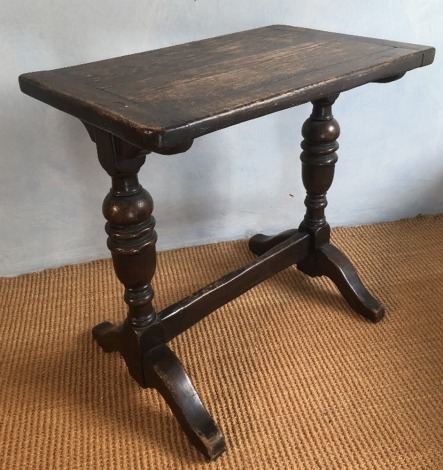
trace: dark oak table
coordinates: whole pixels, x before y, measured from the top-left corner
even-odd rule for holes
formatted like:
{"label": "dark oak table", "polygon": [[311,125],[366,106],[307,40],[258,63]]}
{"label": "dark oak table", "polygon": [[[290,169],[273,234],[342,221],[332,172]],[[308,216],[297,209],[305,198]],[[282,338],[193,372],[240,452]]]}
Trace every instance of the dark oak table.
{"label": "dark oak table", "polygon": [[[337,157],[339,126],[332,114],[332,105],[341,92],[372,82],[386,83],[401,78],[407,71],[433,63],[435,50],[429,47],[277,25],[57,70],[24,74],[19,77],[21,91],[81,120],[96,146],[100,163],[112,179],[112,187],[103,204],[108,242],[116,274],[125,288],[124,299],[128,306],[127,319],[118,326],[105,322],[93,328],[94,338],[106,352],[120,351],[131,375],[143,387],[154,387],[161,393],[193,444],[211,460],[225,450],[224,438],[202,403],[182,365],[166,343],[218,308],[274,274],[292,265],[310,276],[327,276],[333,281],[354,311],[376,323],[384,316],[384,308],[364,287],[350,261],[330,241],[330,228],[325,218],[326,194],[332,182]],[[302,127],[302,177],[306,192],[306,214],[299,227],[274,236],[256,235],[248,242],[251,250],[258,258],[158,313],[154,309],[151,282],[156,266],[154,218],[152,197],[139,183],[137,174],[148,153],[175,154],[188,150],[197,137],[232,125],[306,102],[313,102],[313,111]]]}

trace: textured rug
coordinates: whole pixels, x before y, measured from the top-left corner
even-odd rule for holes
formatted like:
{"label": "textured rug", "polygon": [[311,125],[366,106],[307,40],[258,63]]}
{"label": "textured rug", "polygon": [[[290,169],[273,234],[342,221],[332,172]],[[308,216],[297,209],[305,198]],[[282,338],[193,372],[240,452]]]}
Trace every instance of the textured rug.
{"label": "textured rug", "polygon": [[[227,439],[227,452],[214,462],[208,464],[188,442],[163,400],[154,390],[141,390],[129,376],[119,354],[105,354],[92,340],[90,329],[103,319],[118,322],[125,316],[125,307],[109,259],[0,280],[0,469],[8,469],[327,469],[443,469],[443,215],[413,218],[399,222],[333,230],[333,241],[348,254],[368,288],[386,305],[387,316],[376,326],[354,314],[327,279],[310,279],[291,267],[218,310],[169,344],[187,369],[202,398]],[[160,253],[158,270],[154,285],[158,310],[253,258],[242,240]]]}

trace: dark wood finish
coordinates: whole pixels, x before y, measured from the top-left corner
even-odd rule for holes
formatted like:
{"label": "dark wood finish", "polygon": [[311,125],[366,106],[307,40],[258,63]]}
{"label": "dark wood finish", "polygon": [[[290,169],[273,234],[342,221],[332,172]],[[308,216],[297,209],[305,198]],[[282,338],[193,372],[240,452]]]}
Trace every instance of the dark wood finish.
{"label": "dark wood finish", "polygon": [[225,439],[202,403],[199,396],[184,369],[181,363],[172,351],[164,343],[144,353],[143,359],[144,373],[149,379],[149,386],[156,388],[161,394],[170,407],[181,426],[193,445],[209,459],[214,460],[225,451]]}
{"label": "dark wood finish", "polygon": [[97,127],[101,128],[139,147],[162,153],[204,134],[253,118],[350,89],[371,82],[402,74],[409,70],[432,63],[434,48],[280,25],[276,25],[181,45],[57,70],[26,74],[19,77],[22,91]]}
{"label": "dark wood finish", "polygon": [[384,315],[384,308],[379,301],[374,298],[364,286],[348,258],[330,243],[330,227],[326,220],[325,211],[327,204],[327,192],[333,181],[335,164],[338,159],[336,152],[339,146],[337,140],[340,132],[340,128],[332,113],[332,105],[338,97],[333,96],[314,101],[312,114],[305,122],[302,128],[302,134],[304,138],[301,144],[303,151],[300,157],[302,164],[302,180],[307,192],[305,201],[306,209],[306,214],[298,230],[294,229],[288,230],[275,236],[256,235],[249,240],[249,248],[253,253],[261,255],[276,246],[299,233],[309,233],[311,237],[311,248],[306,257],[297,263],[297,268],[312,277],[321,276],[327,276],[334,282],[347,302],[355,312],[374,322],[380,321]]}
{"label": "dark wood finish", "polygon": [[323,98],[313,102],[313,110],[311,115],[305,122],[302,128],[302,134],[304,138],[301,144],[303,151],[300,157],[302,164],[302,180],[307,192],[305,200],[306,212],[304,219],[298,230],[309,232],[315,241],[315,246],[319,246],[329,240],[330,234],[330,228],[325,217],[325,209],[327,205],[326,193],[333,181],[335,164],[338,158],[336,152],[338,145],[337,141],[340,131],[338,123],[333,117],[331,108],[337,96]]}
{"label": "dark wood finish", "polygon": [[147,151],[137,148],[102,130],[86,124],[90,136],[96,144],[99,160],[103,167],[112,178],[112,186],[103,203],[103,214],[107,220],[106,231],[108,235],[108,246],[111,251],[115,273],[125,288],[124,300],[128,306],[127,319],[121,324],[116,326],[108,322],[101,323],[93,328],[93,337],[105,352],[119,351],[126,363],[130,374],[141,387],[155,387],[163,396],[190,440],[207,458],[214,459],[224,451],[225,447],[223,436],[202,403],[198,394],[180,362],[169,348],[165,345],[160,320],[152,306],[153,292],[151,282],[156,266],[155,242],[157,237],[154,228],[155,220],[152,215],[153,203],[151,196],[139,183],[137,173],[144,162]]}
{"label": "dark wood finish", "polygon": [[155,388],[164,398],[182,428],[194,446],[210,460],[217,458],[225,449],[225,441],[221,432],[204,406],[196,390],[182,364],[171,350],[159,339],[161,335],[156,324],[150,327],[136,328],[126,320],[123,324],[115,326],[108,322],[102,323],[94,327],[93,334],[94,338],[105,352],[120,352],[128,367],[128,371],[142,388]]}
{"label": "dark wood finish", "polygon": [[280,271],[303,259],[308,255],[310,242],[308,234],[304,233],[298,233],[269,250],[256,260],[241,268],[228,274],[222,278],[179,302],[163,310],[159,315],[163,328],[165,341],[169,341],[193,325],[218,308]]}
{"label": "dark wood finish", "polygon": [[125,294],[124,299],[129,308],[128,319],[136,327],[146,326],[155,320],[155,313],[152,303],[153,291],[150,283],[155,271],[156,262],[155,245],[157,237],[154,227],[156,222],[152,215],[153,203],[151,196],[139,183],[137,175],[139,169],[145,160],[145,152],[129,145],[108,133],[96,128],[94,134],[99,160],[103,167],[112,178],[112,187],[103,203],[103,215],[108,221],[105,227],[108,235],[108,247],[112,254],[114,268],[118,278],[125,285]]}
{"label": "dark wood finish", "polygon": [[336,284],[345,299],[354,311],[375,322],[381,320],[384,315],[384,308],[367,290],[361,282],[355,270],[345,255],[329,243],[330,237],[330,228],[325,217],[325,209],[327,205],[326,193],[333,181],[335,163],[338,158],[336,152],[338,145],[337,141],[340,131],[339,125],[332,115],[332,105],[337,97],[335,96],[313,101],[313,111],[302,127],[302,134],[304,139],[301,145],[303,151],[300,156],[302,163],[302,179],[307,192],[305,203],[307,209],[304,219],[299,228],[301,232],[307,232],[311,234],[313,243],[313,249],[306,258],[297,264],[298,269],[311,276],[317,276],[326,275]]}
{"label": "dark wood finish", "polygon": [[[350,306],[358,313],[374,321],[380,320],[384,313],[383,306],[366,290],[348,259],[330,243],[330,229],[325,217],[326,195],[333,179],[339,129],[330,109],[339,93],[372,81],[386,83],[400,78],[409,70],[430,64],[433,60],[435,49],[428,47],[277,25],[157,50],[57,70],[25,74],[19,77],[22,91],[80,119],[96,145],[99,161],[112,180],[112,187],[103,204],[108,242],[116,275],[125,288],[124,299],[128,307],[127,319],[117,326],[105,321],[93,328],[93,336],[105,352],[118,351],[125,360],[130,374],[141,387],[153,387],[161,393],[191,441],[207,458],[214,459],[225,450],[224,438],[204,406],[183,366],[166,343],[218,308],[274,274],[293,264],[310,276],[326,276],[332,279]],[[154,309],[151,281],[156,269],[155,235],[152,198],[138,181],[138,172],[149,152],[172,154],[187,151],[195,138],[222,128],[309,101],[313,102],[313,112],[303,127],[302,177],[306,192],[306,214],[298,229],[292,229],[275,236],[255,235],[248,246],[259,257],[158,313]]]}
{"label": "dark wood finish", "polygon": [[331,279],[338,288],[345,300],[354,311],[359,314],[375,323],[381,320],[384,316],[385,310],[382,304],[372,296],[362,283],[355,269],[347,257],[337,248],[329,243],[325,243],[317,249],[312,251],[308,257],[297,264],[298,269],[312,277],[321,276],[326,276]]}

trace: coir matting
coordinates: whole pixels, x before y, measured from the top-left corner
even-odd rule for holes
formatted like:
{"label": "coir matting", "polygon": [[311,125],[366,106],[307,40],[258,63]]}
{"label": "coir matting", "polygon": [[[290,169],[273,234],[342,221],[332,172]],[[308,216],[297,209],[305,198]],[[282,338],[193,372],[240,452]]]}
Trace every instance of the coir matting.
{"label": "coir matting", "polygon": [[[386,318],[375,325],[353,313],[328,278],[308,278],[292,266],[220,309],[169,343],[188,371],[205,404],[226,437],[227,452],[210,464],[191,446],[164,401],[155,390],[143,390],[131,379],[119,354],[105,354],[92,339],[91,328],[102,320],[120,322],[126,315],[121,286],[116,279],[109,259],[9,278],[0,278],[0,469],[161,469],[381,469],[443,469],[443,215],[438,215],[359,227],[334,229],[332,239],[353,262],[366,286],[386,306]],[[159,310],[252,259],[245,240],[158,253],[158,268],[154,283],[156,305]]]}

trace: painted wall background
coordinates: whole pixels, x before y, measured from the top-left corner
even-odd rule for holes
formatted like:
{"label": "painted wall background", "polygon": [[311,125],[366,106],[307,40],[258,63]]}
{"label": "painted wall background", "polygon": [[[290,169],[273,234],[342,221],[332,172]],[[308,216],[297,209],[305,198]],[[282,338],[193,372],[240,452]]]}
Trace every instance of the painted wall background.
{"label": "painted wall background", "polygon": [[[0,275],[6,276],[109,256],[105,242],[101,204],[111,183],[98,163],[94,147],[82,125],[75,119],[20,93],[17,80],[19,73],[67,66],[152,49],[275,23],[286,24],[436,46],[437,54],[434,65],[408,73],[402,80],[386,85],[372,84],[343,94],[336,103],[334,114],[342,128],[336,176],[329,194],[328,219],[332,226],[363,224],[443,211],[443,124],[441,80],[443,73],[440,54],[443,49],[443,7],[440,0],[346,0],[339,2],[320,0],[171,0],[93,1],[18,0],[0,3],[0,242]],[[275,232],[298,225],[304,214],[304,191],[300,178],[300,126],[310,113],[310,105],[304,105],[199,138],[188,153],[176,156],[150,155],[141,171],[140,180],[154,197],[160,250],[230,239],[244,238],[258,231]]]}

